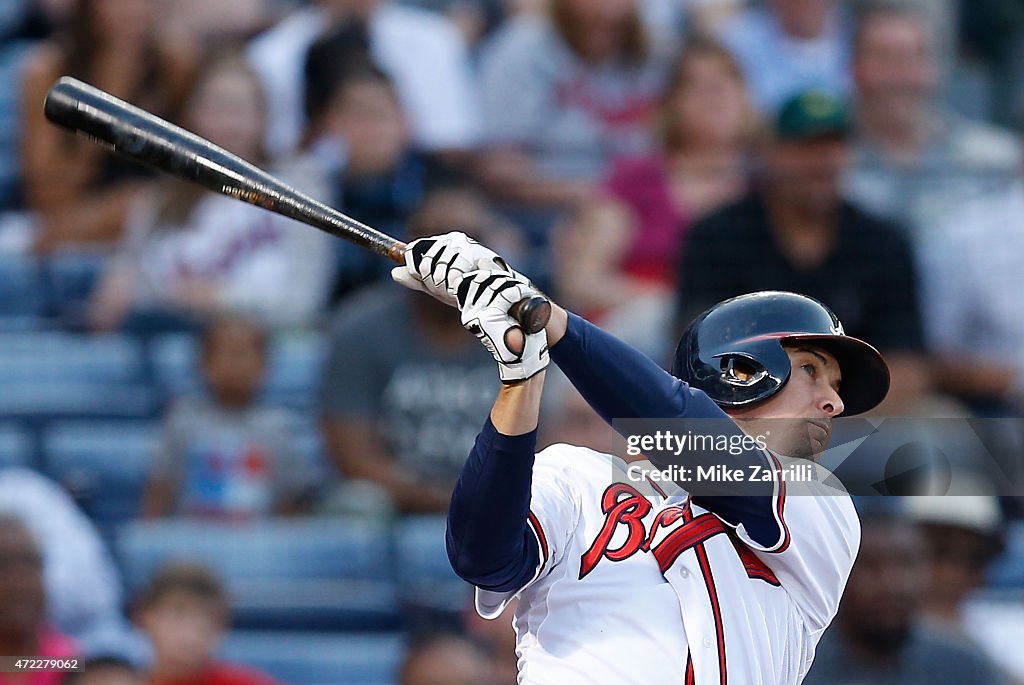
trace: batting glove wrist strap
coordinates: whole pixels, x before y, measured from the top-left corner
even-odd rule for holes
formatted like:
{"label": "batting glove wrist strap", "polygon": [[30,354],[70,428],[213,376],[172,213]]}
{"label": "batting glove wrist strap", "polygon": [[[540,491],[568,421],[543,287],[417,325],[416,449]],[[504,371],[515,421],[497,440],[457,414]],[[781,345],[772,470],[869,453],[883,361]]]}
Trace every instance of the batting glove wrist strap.
{"label": "batting glove wrist strap", "polygon": [[525,337],[524,349],[519,353],[510,348],[509,332],[515,330],[522,334],[519,324],[509,314],[509,310],[516,302],[539,294],[528,281],[508,274],[505,270],[475,270],[466,274],[459,285],[456,296],[461,312],[462,325],[477,337],[498,363],[500,377],[503,383],[513,383],[528,379],[545,369],[549,361],[546,333],[542,331]]}

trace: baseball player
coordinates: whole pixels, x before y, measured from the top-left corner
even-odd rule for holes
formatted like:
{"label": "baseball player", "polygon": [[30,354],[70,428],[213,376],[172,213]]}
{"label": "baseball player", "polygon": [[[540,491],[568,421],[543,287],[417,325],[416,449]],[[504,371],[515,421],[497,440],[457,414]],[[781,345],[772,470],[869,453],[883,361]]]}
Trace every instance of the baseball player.
{"label": "baseball player", "polygon": [[[831,310],[811,298],[783,292],[757,293],[722,302],[698,317],[680,339],[671,375],[633,349],[584,320],[556,306],[546,332],[524,336],[508,312],[513,303],[537,293],[529,281],[486,248],[457,233],[413,242],[394,279],[459,307],[463,324],[495,355],[503,385],[452,494],[446,538],[449,559],[458,574],[476,587],[476,607],[483,617],[496,618],[514,596],[520,684],[693,683],[700,685],[798,684],[810,666],[817,641],[834,616],[859,545],[859,524],[849,497],[814,480],[799,497],[782,475],[782,459],[812,459],[828,445],[831,418],[864,412],[881,402],[889,387],[888,369],[878,352],[865,342],[846,336]],[[766,491],[743,496],[692,496],[679,484],[633,483],[621,476],[627,465],[616,457],[561,443],[534,455],[541,393],[548,359],[553,359],[603,419],[645,417],[732,418],[722,422],[742,431],[762,419],[789,419],[765,444],[728,458],[739,467],[763,466],[776,476]]]}

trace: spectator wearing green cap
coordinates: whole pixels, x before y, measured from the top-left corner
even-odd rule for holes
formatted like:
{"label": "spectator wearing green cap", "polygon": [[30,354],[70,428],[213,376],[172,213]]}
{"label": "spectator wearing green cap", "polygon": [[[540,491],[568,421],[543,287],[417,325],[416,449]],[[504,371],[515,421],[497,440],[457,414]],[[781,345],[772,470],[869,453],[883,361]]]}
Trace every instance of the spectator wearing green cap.
{"label": "spectator wearing green cap", "polygon": [[773,289],[801,292],[827,302],[846,325],[848,333],[871,342],[885,353],[893,374],[892,392],[881,412],[913,411],[928,389],[928,376],[922,356],[922,331],[917,302],[915,266],[908,243],[893,225],[872,217],[840,196],[840,182],[849,157],[850,113],[847,104],[824,91],[812,90],[797,95],[782,105],[771,132],[763,136],[757,152],[758,171],[751,194],[697,222],[683,245],[677,303],[678,321],[685,323],[715,302],[745,293]]}

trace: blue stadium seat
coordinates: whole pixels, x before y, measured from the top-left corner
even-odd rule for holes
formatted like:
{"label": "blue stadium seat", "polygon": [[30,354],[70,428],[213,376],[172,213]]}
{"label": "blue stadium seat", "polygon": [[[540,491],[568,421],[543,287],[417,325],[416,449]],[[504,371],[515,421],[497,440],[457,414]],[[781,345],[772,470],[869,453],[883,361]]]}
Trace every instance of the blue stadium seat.
{"label": "blue stadium seat", "polygon": [[44,381],[3,382],[4,389],[0,396],[0,417],[19,419],[41,423],[52,420],[105,419],[146,419],[155,418],[160,406],[157,396],[150,387],[139,384],[106,384],[98,382],[65,381],[52,379]]}
{"label": "blue stadium seat", "polygon": [[262,670],[281,681],[294,685],[383,685],[396,682],[398,671],[406,648],[401,634],[349,634],[236,631],[228,635],[220,650],[223,658]]}
{"label": "blue stadium seat", "polygon": [[304,415],[295,423],[294,437],[297,451],[301,460],[311,471],[317,475],[317,483],[326,484],[338,477],[335,467],[331,465],[327,457],[322,433],[316,419],[308,416]]}
{"label": "blue stadium seat", "polygon": [[[326,353],[326,339],[314,334],[283,335],[271,341],[269,363],[261,400],[272,405],[306,410],[313,404],[317,382]],[[186,334],[172,334],[159,337],[153,341],[151,351],[153,368],[157,384],[169,397],[196,392],[202,387],[198,373],[198,344],[195,338]]]}
{"label": "blue stadium seat", "polygon": [[316,389],[327,351],[327,341],[325,337],[309,334],[298,336],[283,336],[274,341],[271,351],[270,362],[263,394],[266,401],[271,404],[299,409],[307,409],[314,405]]}
{"label": "blue stadium seat", "polygon": [[[32,43],[25,41],[0,41],[0,211],[13,208],[18,202],[21,136],[22,126],[22,76],[26,56],[32,48]],[[19,3],[5,2],[1,4],[11,12]]]}
{"label": "blue stadium seat", "polygon": [[49,314],[67,324],[77,326],[85,326],[87,308],[94,288],[107,265],[110,255],[106,252],[76,250],[54,254],[46,260],[47,296],[47,306]]}
{"label": "blue stadium seat", "polygon": [[181,333],[163,335],[153,339],[150,344],[150,357],[155,381],[160,391],[167,397],[176,397],[197,392],[200,388],[197,361],[197,343],[193,335]]}
{"label": "blue stadium seat", "polygon": [[19,426],[11,424],[0,425],[0,468],[18,466],[22,467],[31,466],[34,459],[34,448],[32,436],[30,432]]}
{"label": "blue stadium seat", "polygon": [[455,574],[450,565],[445,548],[445,534],[446,524],[444,516],[418,516],[404,519],[395,525],[396,558],[401,577],[402,598],[407,602],[421,607],[450,612],[461,612],[468,604],[473,589]]}
{"label": "blue stadium seat", "polygon": [[23,330],[33,328],[44,313],[45,300],[42,275],[38,261],[34,258],[15,255],[2,255],[0,260],[0,323],[4,330]]}
{"label": "blue stadium seat", "polygon": [[106,383],[138,382],[144,379],[144,358],[140,345],[132,338],[115,334],[97,335],[81,335],[51,331],[51,332],[0,333],[0,383],[15,381],[82,381]]}
{"label": "blue stadium seat", "polygon": [[158,426],[144,422],[77,421],[53,423],[43,433],[43,451],[45,468],[52,477],[72,493],[87,514],[102,526],[111,526],[134,518],[138,513],[150,461],[156,447],[158,436]]}
{"label": "blue stadium seat", "polygon": [[130,523],[119,531],[117,544],[128,590],[138,590],[159,566],[173,559],[190,559],[210,566],[225,580],[231,595],[236,626],[305,629],[393,629],[399,625],[397,594],[393,580],[392,554],[388,530],[384,523],[334,517],[327,519],[277,519],[249,524],[220,524],[198,521],[176,520]]}
{"label": "blue stadium seat", "polygon": [[61,419],[72,418],[151,418],[158,408],[156,395],[145,380],[144,355],[135,339],[117,335],[84,336],[60,332],[0,332],[0,386],[5,389],[0,395],[0,415],[21,418]]}
{"label": "blue stadium seat", "polygon": [[1014,588],[1019,589],[1024,588],[1024,521],[1014,521],[1007,526],[1005,537],[1006,545],[1003,553],[988,570],[988,585],[993,588],[1007,589]]}

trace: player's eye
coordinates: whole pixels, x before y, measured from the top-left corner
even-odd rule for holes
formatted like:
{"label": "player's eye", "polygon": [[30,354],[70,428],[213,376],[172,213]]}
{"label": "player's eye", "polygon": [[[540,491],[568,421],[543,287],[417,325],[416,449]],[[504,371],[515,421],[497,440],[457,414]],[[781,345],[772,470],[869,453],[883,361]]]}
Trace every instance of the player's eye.
{"label": "player's eye", "polygon": [[810,363],[801,365],[801,369],[808,373],[809,375],[814,376],[816,372],[816,369],[814,365]]}

